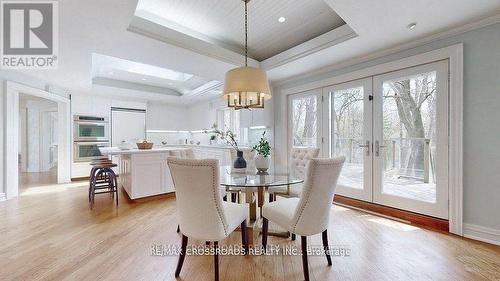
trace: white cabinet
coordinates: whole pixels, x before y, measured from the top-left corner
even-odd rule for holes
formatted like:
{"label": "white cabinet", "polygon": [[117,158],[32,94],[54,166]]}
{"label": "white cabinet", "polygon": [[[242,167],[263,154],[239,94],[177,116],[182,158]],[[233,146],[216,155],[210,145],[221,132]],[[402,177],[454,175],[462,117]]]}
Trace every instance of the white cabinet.
{"label": "white cabinet", "polygon": [[153,152],[149,153],[126,154],[120,155],[120,183],[131,199],[135,199],[162,194],[175,191],[166,160],[169,152],[163,153]]}
{"label": "white cabinet", "polygon": [[224,166],[230,165],[231,161],[230,149],[226,148],[218,148],[200,147],[197,147],[193,148],[194,155],[196,159],[218,159],[219,161],[219,165]]}

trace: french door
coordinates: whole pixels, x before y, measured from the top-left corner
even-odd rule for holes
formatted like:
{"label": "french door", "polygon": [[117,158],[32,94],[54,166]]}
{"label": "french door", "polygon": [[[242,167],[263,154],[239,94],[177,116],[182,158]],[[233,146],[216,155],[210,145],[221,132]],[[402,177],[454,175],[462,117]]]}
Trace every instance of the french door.
{"label": "french door", "polygon": [[289,147],[300,146],[313,146],[322,148],[322,157],[345,156],[346,161],[339,179],[337,193],[344,196],[441,218],[448,218],[448,87],[448,61],[441,61],[344,83],[291,96],[289,100]]}
{"label": "french door", "polygon": [[448,79],[448,62],[447,60],[380,75],[373,78],[374,93],[373,108],[373,202],[398,208],[446,219],[448,218],[448,106],[449,102]]}
{"label": "french door", "polygon": [[368,78],[336,85],[323,89],[328,98],[328,113],[329,134],[329,156],[343,156],[346,158],[344,166],[338,181],[337,193],[346,196],[366,201],[372,201],[372,155],[371,151],[372,135],[372,116],[373,112],[372,105],[372,78]]}

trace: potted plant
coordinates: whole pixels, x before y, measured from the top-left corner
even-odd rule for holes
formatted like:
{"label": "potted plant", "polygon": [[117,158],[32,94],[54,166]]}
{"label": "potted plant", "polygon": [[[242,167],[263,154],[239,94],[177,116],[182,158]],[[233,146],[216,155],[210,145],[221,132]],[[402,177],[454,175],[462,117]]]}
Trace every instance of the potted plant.
{"label": "potted plant", "polygon": [[216,139],[218,137],[215,135],[210,135],[209,142],[210,145],[212,145]]}
{"label": "potted plant", "polygon": [[217,137],[226,142],[227,145],[229,145],[234,148],[237,152],[237,157],[234,163],[233,164],[234,168],[240,169],[245,168],[247,167],[247,163],[243,157],[243,151],[239,150],[238,144],[236,140],[236,134],[235,134],[230,130],[223,131],[218,129],[218,128],[217,124],[213,124],[211,128],[211,130],[204,130],[204,133],[212,133]]}
{"label": "potted plant", "polygon": [[265,172],[269,169],[270,163],[270,151],[271,149],[270,144],[268,140],[265,136],[265,132],[264,132],[258,143],[252,147],[252,151],[256,151],[257,153],[256,157],[255,158],[255,165],[258,171],[261,172]]}

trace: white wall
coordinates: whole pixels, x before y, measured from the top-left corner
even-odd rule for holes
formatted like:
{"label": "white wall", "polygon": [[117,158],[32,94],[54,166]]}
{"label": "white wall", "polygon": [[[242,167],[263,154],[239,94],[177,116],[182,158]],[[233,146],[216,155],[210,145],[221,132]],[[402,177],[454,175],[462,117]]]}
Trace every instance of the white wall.
{"label": "white wall", "polygon": [[146,122],[148,130],[186,130],[189,125],[188,124],[187,107],[180,105],[175,105],[163,103],[148,103],[147,115]]}
{"label": "white wall", "polygon": [[[356,65],[306,78],[291,81],[279,87],[275,92],[314,81],[336,76],[372,66],[460,43],[464,44],[464,138],[463,143],[464,153],[463,157],[464,161],[463,181],[464,193],[464,223],[488,228],[500,233],[500,220],[498,216],[500,212],[500,149],[500,131],[498,123],[500,119],[500,63],[500,23],[486,27],[456,36],[432,42],[428,44]],[[285,132],[278,130],[276,138],[280,141],[286,141]],[[280,107],[276,106],[275,113],[277,125],[282,114]],[[284,98],[280,95],[278,99]],[[281,103],[275,101],[277,105]]]}

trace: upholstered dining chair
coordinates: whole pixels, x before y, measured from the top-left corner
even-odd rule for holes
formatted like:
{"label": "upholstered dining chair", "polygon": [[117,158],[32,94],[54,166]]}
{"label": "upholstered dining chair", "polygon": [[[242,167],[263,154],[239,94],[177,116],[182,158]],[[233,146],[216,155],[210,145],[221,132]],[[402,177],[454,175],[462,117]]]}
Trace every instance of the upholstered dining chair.
{"label": "upholstered dining chair", "polygon": [[305,281],[309,281],[309,277],[307,253],[307,236],[322,233],[323,245],[328,263],[328,266],[332,264],[328,246],[328,237],[327,230],[329,222],[330,213],[337,183],[345,158],[340,157],[332,159],[322,159],[316,158],[310,160],[306,169],[304,186],[302,194],[300,198],[287,198],[269,203],[263,205],[262,216],[263,214],[262,245],[266,250],[267,244],[268,226],[269,220],[288,230],[291,233],[301,236],[302,258]]}
{"label": "upholstered dining chair", "polygon": [[179,277],[186,254],[188,239],[192,239],[213,242],[213,246],[215,247],[214,256],[215,280],[219,280],[218,255],[217,249],[219,241],[227,237],[239,226],[241,226],[242,243],[247,254],[248,251],[248,242],[245,229],[246,229],[247,210],[245,206],[240,204],[222,201],[222,197],[219,180],[219,164],[217,159],[205,159],[201,160],[193,159],[184,159],[173,157],[169,157],[167,161],[176,190],[175,191],[180,228],[182,235],[182,245],[175,276]]}
{"label": "upholstered dining chair", "polygon": [[186,159],[193,159],[195,158],[193,149],[189,148],[181,150],[175,150],[169,151],[169,155],[173,157],[181,158]]}
{"label": "upholstered dining chair", "polygon": [[[305,179],[305,170],[307,165],[310,160],[319,156],[320,148],[292,148],[290,153],[289,166],[289,171],[290,175],[302,180]],[[276,198],[276,196],[287,197],[287,198],[294,197],[299,197],[302,192],[303,186],[302,184],[296,184],[285,187],[287,188],[269,188],[269,202],[273,202]]]}
{"label": "upholstered dining chair", "polygon": [[[243,157],[245,160],[247,164],[247,168],[242,170],[238,169],[236,169],[231,166],[231,173],[236,173],[257,172],[257,170],[255,166],[255,163],[256,151],[254,151],[250,148],[242,148],[244,149],[239,149],[244,152],[243,153]],[[230,195],[231,193],[231,201],[234,202],[240,202],[241,195],[242,189],[240,188],[235,187],[231,187],[226,190]],[[232,166],[237,157],[237,153],[236,149],[231,149],[231,164]]]}
{"label": "upholstered dining chair", "polygon": [[[189,148],[185,149],[179,150],[173,150],[169,151],[169,156],[178,158],[187,159],[195,159],[195,157],[193,149]],[[221,188],[221,191],[223,199],[226,201],[227,197],[227,193],[225,190],[225,188]],[[181,232],[180,231],[180,227],[178,224],[177,229],[177,233]]]}

